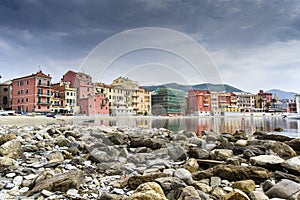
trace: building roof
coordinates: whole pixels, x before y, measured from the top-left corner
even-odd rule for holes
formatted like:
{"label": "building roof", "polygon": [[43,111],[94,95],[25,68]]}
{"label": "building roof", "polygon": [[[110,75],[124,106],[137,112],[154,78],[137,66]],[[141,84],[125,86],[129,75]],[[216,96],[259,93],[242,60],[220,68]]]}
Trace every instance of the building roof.
{"label": "building roof", "polygon": [[34,77],[39,77],[51,79],[52,78],[49,73],[48,75],[47,75],[42,72],[43,71],[38,71],[37,73],[30,75],[22,77],[16,78],[11,81],[13,81],[21,79],[29,78]]}

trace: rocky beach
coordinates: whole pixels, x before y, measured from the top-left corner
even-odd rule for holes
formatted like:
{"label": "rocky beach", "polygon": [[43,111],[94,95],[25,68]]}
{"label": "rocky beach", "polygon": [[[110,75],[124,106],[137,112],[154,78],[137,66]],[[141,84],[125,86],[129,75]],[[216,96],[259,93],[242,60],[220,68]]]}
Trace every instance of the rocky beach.
{"label": "rocky beach", "polygon": [[2,117],[0,121],[0,199],[104,199],[152,200],[167,199],[205,199],[244,200],[284,199],[293,200],[300,199],[300,138],[291,138],[282,135],[259,132],[248,133],[242,130],[231,133],[220,133],[203,131],[201,136],[197,136],[194,132],[184,130],[175,132],[162,128],[123,127],[107,126],[85,126],[71,122],[73,118],[63,119],[39,118],[30,117],[19,119]]}

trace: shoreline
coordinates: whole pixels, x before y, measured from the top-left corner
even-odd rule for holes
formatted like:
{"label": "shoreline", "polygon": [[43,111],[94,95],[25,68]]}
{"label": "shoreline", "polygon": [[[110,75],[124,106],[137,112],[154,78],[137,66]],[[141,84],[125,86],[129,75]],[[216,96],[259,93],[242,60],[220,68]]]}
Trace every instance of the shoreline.
{"label": "shoreline", "polygon": [[231,118],[235,119],[242,118],[240,119],[263,118],[283,118],[279,115],[267,116],[64,116],[58,115],[54,118],[43,116],[0,116],[0,125],[36,125],[59,124],[68,124],[75,123],[92,120],[105,120],[114,121],[127,119],[140,120],[161,120],[166,119],[164,120],[193,119],[212,119],[225,118],[229,119]]}

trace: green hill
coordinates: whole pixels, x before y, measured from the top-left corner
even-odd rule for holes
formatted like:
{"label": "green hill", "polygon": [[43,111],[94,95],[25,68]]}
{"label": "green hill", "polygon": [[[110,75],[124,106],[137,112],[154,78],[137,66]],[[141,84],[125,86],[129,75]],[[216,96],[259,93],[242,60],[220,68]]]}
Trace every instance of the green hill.
{"label": "green hill", "polygon": [[189,90],[193,89],[202,90],[209,90],[217,92],[225,91],[228,92],[242,92],[242,90],[226,84],[215,84],[207,83],[192,85],[182,85],[175,83],[168,83],[166,84],[161,85],[153,86],[155,85],[149,86],[142,86],[147,90],[152,91],[157,89],[158,88],[166,87],[169,88],[182,90],[186,92]]}

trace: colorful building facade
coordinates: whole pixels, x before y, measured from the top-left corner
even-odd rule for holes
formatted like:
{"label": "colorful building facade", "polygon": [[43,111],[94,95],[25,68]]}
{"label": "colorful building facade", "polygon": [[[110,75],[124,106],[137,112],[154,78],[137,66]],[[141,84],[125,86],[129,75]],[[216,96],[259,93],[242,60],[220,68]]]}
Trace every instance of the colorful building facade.
{"label": "colorful building facade", "polygon": [[81,105],[79,114],[81,114],[91,116],[96,116],[94,115],[101,116],[109,116],[109,103],[108,99],[103,95],[105,94],[99,94],[97,95],[91,96],[84,98],[79,99],[79,104]]}
{"label": "colorful building facade", "polygon": [[35,74],[18,78],[12,80],[12,109],[18,112],[31,112],[46,113],[50,112],[51,86],[51,81],[52,77],[43,73],[44,72],[40,71]]}
{"label": "colorful building facade", "polygon": [[212,110],[211,107],[211,92],[208,90],[190,90],[188,91],[187,104],[187,114],[190,115],[211,115]]}

